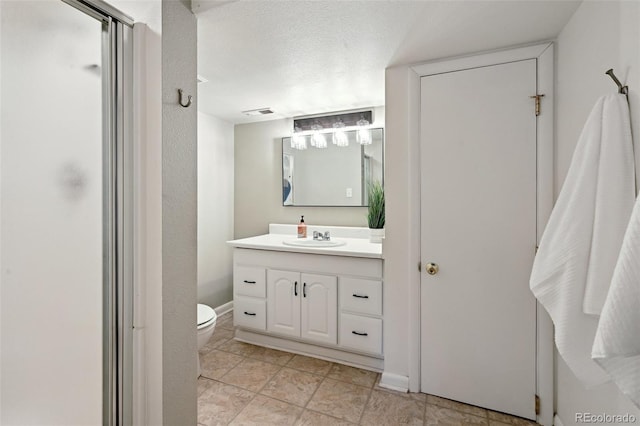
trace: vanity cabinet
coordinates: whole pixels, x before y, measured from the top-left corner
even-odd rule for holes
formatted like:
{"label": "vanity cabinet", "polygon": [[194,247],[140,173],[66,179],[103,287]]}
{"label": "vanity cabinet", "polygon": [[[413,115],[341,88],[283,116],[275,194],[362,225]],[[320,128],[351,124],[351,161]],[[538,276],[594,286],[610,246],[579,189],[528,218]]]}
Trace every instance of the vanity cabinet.
{"label": "vanity cabinet", "polygon": [[296,337],[311,341],[337,345],[337,277],[333,276],[278,270],[267,270],[267,277],[267,331],[274,333]]}
{"label": "vanity cabinet", "polygon": [[378,370],[383,368],[383,336],[382,259],[241,248],[234,248],[234,312],[235,338],[241,341]]}

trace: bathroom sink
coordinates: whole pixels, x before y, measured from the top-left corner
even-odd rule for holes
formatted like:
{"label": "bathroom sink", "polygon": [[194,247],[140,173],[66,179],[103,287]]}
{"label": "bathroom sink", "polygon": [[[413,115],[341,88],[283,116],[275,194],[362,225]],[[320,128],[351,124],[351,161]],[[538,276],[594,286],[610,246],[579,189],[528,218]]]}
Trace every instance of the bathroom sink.
{"label": "bathroom sink", "polygon": [[336,247],[341,246],[347,244],[343,241],[335,240],[324,240],[302,239],[293,239],[291,240],[287,240],[283,241],[283,244],[291,246],[306,247]]}

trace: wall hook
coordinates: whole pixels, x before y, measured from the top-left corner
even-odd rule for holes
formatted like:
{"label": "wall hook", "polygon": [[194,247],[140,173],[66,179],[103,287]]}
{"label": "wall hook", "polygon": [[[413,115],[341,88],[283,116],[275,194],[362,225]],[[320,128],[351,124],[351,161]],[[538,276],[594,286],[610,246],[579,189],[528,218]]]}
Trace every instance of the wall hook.
{"label": "wall hook", "polygon": [[187,108],[192,104],[192,96],[190,95],[187,96],[187,101],[185,104],[183,101],[183,91],[182,89],[178,89],[179,97],[179,102],[182,107]]}
{"label": "wall hook", "polygon": [[624,94],[627,95],[628,93],[628,86],[623,86],[622,84],[615,75],[613,69],[609,69],[604,73],[611,77],[616,85],[618,86],[619,92],[620,94]]}

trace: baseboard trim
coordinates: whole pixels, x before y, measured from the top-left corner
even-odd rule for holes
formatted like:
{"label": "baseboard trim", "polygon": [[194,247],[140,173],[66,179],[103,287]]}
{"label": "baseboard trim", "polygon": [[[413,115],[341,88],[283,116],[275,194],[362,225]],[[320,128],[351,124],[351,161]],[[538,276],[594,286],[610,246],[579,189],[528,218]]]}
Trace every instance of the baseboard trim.
{"label": "baseboard trim", "polygon": [[403,392],[408,392],[409,386],[409,377],[385,372],[383,372],[380,381],[379,386],[383,388]]}
{"label": "baseboard trim", "polygon": [[564,425],[559,416],[557,415],[558,414],[554,415],[554,420],[553,422],[554,426],[564,426]]}
{"label": "baseboard trim", "polygon": [[233,310],[233,301],[231,301],[213,309],[216,313],[218,317],[225,314]]}

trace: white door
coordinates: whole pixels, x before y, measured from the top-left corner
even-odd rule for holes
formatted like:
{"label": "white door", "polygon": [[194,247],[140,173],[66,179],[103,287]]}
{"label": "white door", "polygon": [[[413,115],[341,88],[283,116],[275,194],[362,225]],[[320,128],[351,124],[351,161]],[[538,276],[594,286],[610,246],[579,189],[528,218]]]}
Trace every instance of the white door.
{"label": "white door", "polygon": [[300,301],[301,291],[300,274],[296,272],[273,270],[267,270],[267,330],[271,332],[298,337],[300,336]]}
{"label": "white door", "polygon": [[308,340],[330,344],[337,344],[337,277],[333,276],[308,274],[301,274],[303,285],[302,312],[301,323],[302,321],[302,337]]}
{"label": "white door", "polygon": [[[421,81],[421,247],[423,269],[421,283],[421,388],[423,392],[535,420],[536,303],[527,285],[536,248],[536,120],[533,100],[528,97],[536,94],[536,60],[515,62],[423,77]],[[435,275],[428,275],[426,264],[431,262],[440,266]]]}

